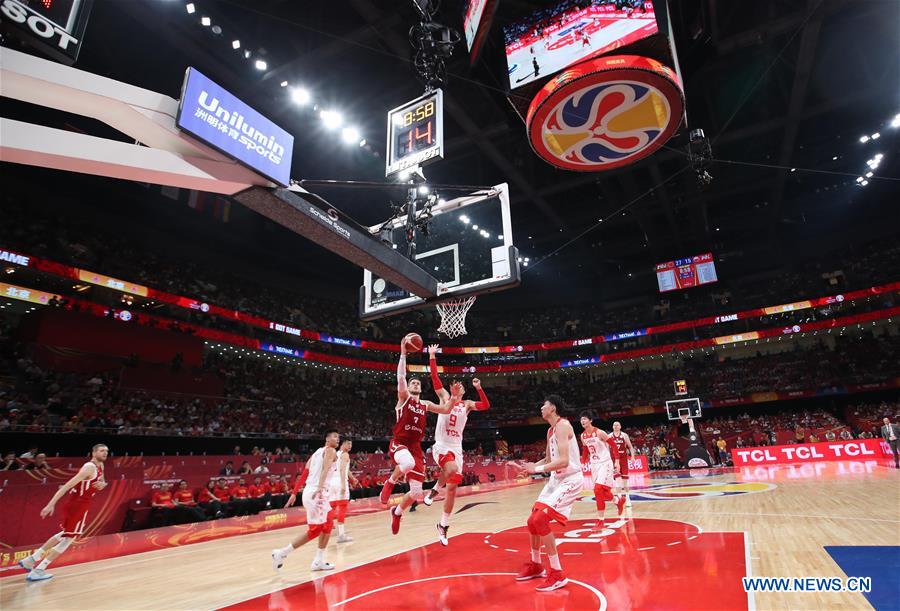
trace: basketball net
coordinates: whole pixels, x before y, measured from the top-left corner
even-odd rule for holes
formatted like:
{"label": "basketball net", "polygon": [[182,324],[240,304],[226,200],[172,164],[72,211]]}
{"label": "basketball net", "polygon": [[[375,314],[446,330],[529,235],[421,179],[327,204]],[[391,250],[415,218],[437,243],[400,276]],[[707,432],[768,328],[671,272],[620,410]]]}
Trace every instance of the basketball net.
{"label": "basketball net", "polygon": [[438,332],[446,335],[450,338],[454,338],[466,334],[465,321],[467,313],[476,300],[476,296],[467,297],[447,300],[436,304],[436,308],[441,318],[441,322],[438,328]]}

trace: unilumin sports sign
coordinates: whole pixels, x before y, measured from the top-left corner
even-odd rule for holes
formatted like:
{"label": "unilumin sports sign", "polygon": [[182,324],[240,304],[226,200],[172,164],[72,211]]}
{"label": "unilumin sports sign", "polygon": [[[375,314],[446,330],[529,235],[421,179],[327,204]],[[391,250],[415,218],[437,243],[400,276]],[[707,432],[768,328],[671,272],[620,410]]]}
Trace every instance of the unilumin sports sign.
{"label": "unilumin sports sign", "polygon": [[177,126],[205,143],[234,158],[253,170],[285,187],[289,185],[294,137],[191,66],[187,71],[176,121]]}

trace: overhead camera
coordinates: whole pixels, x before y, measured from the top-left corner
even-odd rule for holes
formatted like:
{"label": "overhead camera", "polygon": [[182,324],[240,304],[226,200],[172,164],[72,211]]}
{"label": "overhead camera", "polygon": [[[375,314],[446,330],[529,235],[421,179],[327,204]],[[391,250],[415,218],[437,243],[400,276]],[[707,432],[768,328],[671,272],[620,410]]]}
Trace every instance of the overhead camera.
{"label": "overhead camera", "polygon": [[445,60],[451,57],[455,46],[460,40],[459,34],[456,30],[434,21],[433,18],[439,6],[439,0],[413,0],[413,4],[421,16],[421,21],[410,28],[409,33],[410,44],[414,49],[414,64],[418,77],[426,86],[428,90],[439,88],[443,85],[446,78]]}
{"label": "overhead camera", "polygon": [[687,154],[690,165],[696,175],[699,187],[705,187],[711,184],[713,177],[708,171],[711,164],[712,156],[711,145],[703,130],[699,129],[694,129],[689,132],[689,143],[687,147]]}

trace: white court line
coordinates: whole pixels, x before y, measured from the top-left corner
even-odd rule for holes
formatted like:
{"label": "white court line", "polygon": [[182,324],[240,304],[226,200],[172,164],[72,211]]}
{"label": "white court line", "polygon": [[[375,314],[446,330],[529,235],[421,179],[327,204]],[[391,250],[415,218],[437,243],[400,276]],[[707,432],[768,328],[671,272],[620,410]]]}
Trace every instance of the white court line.
{"label": "white court line", "polygon": [[[513,576],[517,574],[513,573],[468,573],[466,574],[460,574],[437,576],[408,581],[400,583],[384,586],[352,597],[336,603],[331,607],[334,608],[340,606],[369,595],[394,588],[419,583],[442,579],[447,579],[465,577],[490,576]],[[607,602],[605,596],[598,590],[592,586],[583,582],[570,578],[569,582],[582,586],[592,592],[597,597],[599,604],[596,611],[606,611],[607,607]]]}
{"label": "white court line", "polygon": [[[900,523],[900,520],[891,519],[859,517],[828,515],[796,514],[764,513],[731,513],[714,511],[704,517],[729,516],[752,516],[808,518],[848,520],[857,521],[870,521],[879,522]],[[680,514],[694,514],[697,512],[685,511],[658,512],[650,511],[642,514],[653,514],[662,516]],[[682,520],[672,520],[676,522]]]}
{"label": "white court line", "polygon": [[677,545],[681,543],[681,541],[677,541],[666,544],[669,546],[672,546]]}
{"label": "white court line", "polygon": [[637,548],[637,551],[645,551],[649,550],[654,549],[655,546],[651,546],[649,547]]}
{"label": "white court line", "polygon": [[[744,531],[745,553],[745,557],[746,577],[752,577],[752,570],[750,554],[750,537],[748,531]],[[756,611],[755,593],[751,590],[747,591],[748,601],[748,611]]]}

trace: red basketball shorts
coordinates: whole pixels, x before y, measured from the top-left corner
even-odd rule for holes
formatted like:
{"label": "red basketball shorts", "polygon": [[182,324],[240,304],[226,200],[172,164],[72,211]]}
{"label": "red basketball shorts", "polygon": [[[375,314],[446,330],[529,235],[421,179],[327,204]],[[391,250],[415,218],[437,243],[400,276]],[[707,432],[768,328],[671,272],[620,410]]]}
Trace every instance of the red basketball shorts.
{"label": "red basketball shorts", "polygon": [[394,458],[395,452],[403,449],[407,449],[414,459],[415,463],[413,469],[406,474],[407,480],[411,480],[424,481],[425,476],[424,465],[424,456],[420,442],[415,442],[405,443],[401,440],[391,439],[389,447],[389,455],[394,464],[397,464]]}
{"label": "red basketball shorts", "polygon": [[90,504],[72,499],[65,507],[63,519],[61,523],[62,533],[63,537],[73,538],[82,536],[86,527],[88,511]]}

